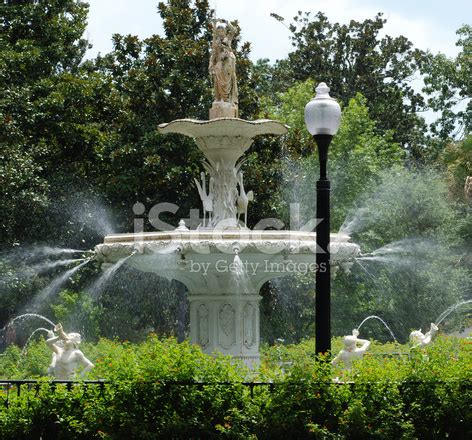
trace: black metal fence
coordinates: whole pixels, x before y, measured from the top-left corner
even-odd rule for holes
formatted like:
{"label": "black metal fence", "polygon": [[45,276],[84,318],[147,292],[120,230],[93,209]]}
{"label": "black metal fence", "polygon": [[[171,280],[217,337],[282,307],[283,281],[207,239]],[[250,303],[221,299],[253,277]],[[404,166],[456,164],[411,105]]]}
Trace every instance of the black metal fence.
{"label": "black metal fence", "polygon": [[[98,389],[98,397],[105,397],[106,386],[113,387],[114,382],[106,380],[86,380],[82,381],[66,380],[53,380],[49,381],[30,379],[32,380],[0,380],[0,405],[9,409],[13,396],[19,397],[25,392],[34,398],[39,397],[41,387],[49,387],[51,392],[55,392],[58,386],[64,385],[66,390],[70,392],[74,389],[80,388],[83,392],[84,397],[88,394],[88,390],[92,387]],[[178,381],[156,380],[151,383],[158,383],[166,387],[193,387],[202,388],[206,386],[233,386],[240,385],[249,388],[251,397],[254,397],[254,389],[258,387],[267,387],[272,392],[276,384],[273,382],[215,382],[193,381]]]}
{"label": "black metal fence", "polygon": [[[84,399],[92,388],[98,398],[106,398],[106,387],[113,388],[118,385],[115,382],[103,379],[101,380],[85,380],[81,381],[71,380],[53,380],[49,381],[32,379],[29,380],[0,380],[0,407],[9,408],[15,397],[20,397],[23,393],[27,394],[28,399],[38,398],[42,387],[45,388],[49,387],[49,391],[54,393],[59,386],[64,385],[63,389],[69,392],[80,390]],[[214,381],[210,382],[200,381],[183,381],[161,380],[157,379],[149,382],[144,381],[143,383],[151,383],[158,384],[164,387],[193,387],[200,388],[211,386],[216,387],[220,386],[225,387],[243,386],[248,388],[252,399],[254,396],[254,390],[258,388],[267,388],[271,394],[277,386],[306,386],[317,381],[304,382],[300,381],[266,382],[256,382],[252,381],[242,382],[234,382]],[[459,382],[451,379],[446,381],[442,380],[427,381],[415,380],[409,380],[394,383],[402,389],[409,386],[416,386],[427,383],[431,385],[449,384]],[[367,383],[357,383],[353,381],[333,381],[329,382],[319,382],[319,386],[348,386],[353,389],[356,385],[363,386],[374,385]],[[472,390],[472,380],[461,380],[460,386],[464,390]]]}

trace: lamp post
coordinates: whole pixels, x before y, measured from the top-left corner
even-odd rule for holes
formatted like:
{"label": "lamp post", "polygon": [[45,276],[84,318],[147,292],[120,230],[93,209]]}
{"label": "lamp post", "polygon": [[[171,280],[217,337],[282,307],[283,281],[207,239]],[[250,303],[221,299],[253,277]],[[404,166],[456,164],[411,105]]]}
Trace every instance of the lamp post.
{"label": "lamp post", "polygon": [[329,94],[329,87],[324,83],[320,83],[316,89],[316,96],[305,106],[305,122],[308,130],[313,136],[318,148],[320,168],[320,176],[316,186],[317,195],[316,202],[317,223],[316,230],[316,262],[317,266],[316,277],[316,306],[315,341],[317,354],[325,353],[331,350],[331,309],[330,286],[330,184],[327,174],[328,149],[332,139],[339,127],[341,118],[341,110],[339,104]]}

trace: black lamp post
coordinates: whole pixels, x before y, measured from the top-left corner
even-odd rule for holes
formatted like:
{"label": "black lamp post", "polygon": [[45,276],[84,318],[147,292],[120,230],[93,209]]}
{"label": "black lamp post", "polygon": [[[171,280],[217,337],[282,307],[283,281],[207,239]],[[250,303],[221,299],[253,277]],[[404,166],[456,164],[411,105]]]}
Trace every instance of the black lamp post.
{"label": "black lamp post", "polygon": [[329,94],[329,87],[324,83],[320,83],[316,89],[316,96],[305,106],[305,122],[308,130],[313,136],[318,147],[320,167],[320,176],[316,186],[317,195],[316,206],[317,219],[316,234],[317,251],[316,256],[317,269],[316,274],[316,321],[315,325],[316,339],[316,350],[318,354],[327,352],[331,350],[331,309],[330,286],[330,184],[327,174],[328,149],[332,139],[339,127],[341,118],[341,110],[339,105]]}

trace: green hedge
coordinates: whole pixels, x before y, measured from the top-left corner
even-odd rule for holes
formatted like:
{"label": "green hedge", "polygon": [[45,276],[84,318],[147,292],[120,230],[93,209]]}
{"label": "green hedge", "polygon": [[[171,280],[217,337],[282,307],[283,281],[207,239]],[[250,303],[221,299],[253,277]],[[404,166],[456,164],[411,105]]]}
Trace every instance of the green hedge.
{"label": "green hedge", "polygon": [[[87,379],[107,378],[105,386],[76,384],[69,391],[65,385],[56,385],[54,389],[46,378],[41,379],[38,389],[22,386],[20,398],[12,388],[8,397],[9,407],[5,407],[6,389],[0,395],[0,439],[41,438],[48,439],[103,438],[130,439],[181,438],[229,438],[412,439],[472,438],[472,353],[470,341],[440,337],[425,349],[411,352],[404,346],[373,344],[372,351],[349,372],[334,368],[324,359],[314,359],[312,341],[289,347],[277,346],[266,350],[260,371],[252,373],[231,363],[231,359],[223,357],[213,358],[202,354],[198,347],[186,343],[178,344],[172,339],[160,340],[152,336],[140,345],[103,340],[94,345],[84,344],[83,351],[97,365]],[[42,369],[36,363],[48,362],[48,353],[43,341],[32,345],[24,359],[31,357],[34,361],[18,363],[18,349],[10,348],[0,359],[0,377],[11,377],[22,378],[32,376]],[[273,383],[252,388],[241,383],[247,381]],[[196,381],[205,383],[197,386],[188,384]],[[339,340],[335,340],[334,347],[339,349]]]}

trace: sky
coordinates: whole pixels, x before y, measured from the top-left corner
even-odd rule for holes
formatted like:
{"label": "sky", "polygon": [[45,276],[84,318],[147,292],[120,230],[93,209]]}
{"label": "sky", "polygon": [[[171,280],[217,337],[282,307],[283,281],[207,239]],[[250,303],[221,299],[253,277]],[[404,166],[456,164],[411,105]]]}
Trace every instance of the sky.
{"label": "sky", "polygon": [[[284,57],[291,51],[290,31],[269,15],[273,12],[285,18],[285,22],[289,24],[298,11],[317,13],[321,10],[331,22],[348,23],[352,18],[359,21],[374,17],[379,12],[383,12],[386,19],[385,33],[392,36],[403,35],[410,39],[417,48],[434,52],[441,52],[452,58],[459,52],[455,45],[457,38],[455,32],[463,24],[472,24],[472,2],[467,0],[276,0],[210,0],[210,4],[216,11],[217,17],[229,20],[238,20],[242,30],[242,40],[251,42],[252,46],[251,60],[266,58],[275,61]],[[91,58],[100,53],[105,54],[112,49],[111,37],[114,33],[138,35],[141,39],[154,34],[163,34],[162,22],[157,11],[158,0],[88,0],[90,6],[88,27],[85,35],[93,45],[86,57]]]}

